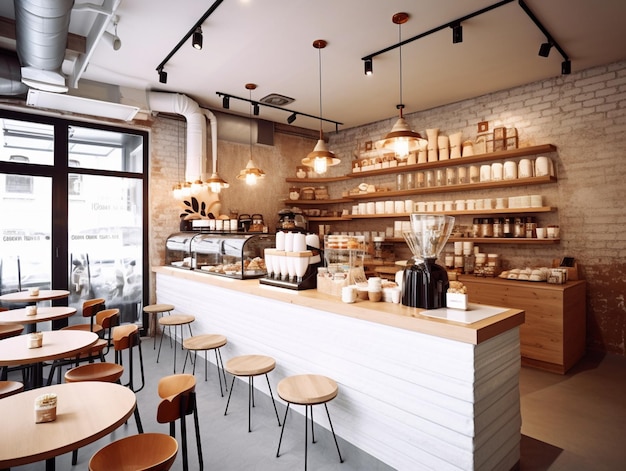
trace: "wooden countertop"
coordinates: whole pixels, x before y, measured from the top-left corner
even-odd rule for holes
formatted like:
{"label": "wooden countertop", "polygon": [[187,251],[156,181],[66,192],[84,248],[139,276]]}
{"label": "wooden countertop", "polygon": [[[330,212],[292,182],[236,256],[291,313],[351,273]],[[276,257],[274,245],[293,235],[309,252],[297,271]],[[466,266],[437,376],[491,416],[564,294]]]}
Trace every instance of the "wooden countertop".
{"label": "wooden countertop", "polygon": [[478,344],[520,325],[524,323],[524,310],[502,308],[502,312],[486,319],[470,324],[429,317],[422,314],[422,309],[408,307],[401,304],[382,302],[358,301],[352,304],[343,303],[340,299],[314,290],[297,291],[260,284],[258,279],[238,280],[171,267],[152,267],[155,273],[207,284],[221,288],[301,306],[389,326],[472,344]]}

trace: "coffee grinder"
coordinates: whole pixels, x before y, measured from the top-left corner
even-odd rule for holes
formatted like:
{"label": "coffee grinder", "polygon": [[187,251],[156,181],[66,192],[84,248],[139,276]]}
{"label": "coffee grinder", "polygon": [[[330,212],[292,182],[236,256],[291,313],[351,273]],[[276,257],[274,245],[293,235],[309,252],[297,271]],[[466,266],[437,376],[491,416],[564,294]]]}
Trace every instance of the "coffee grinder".
{"label": "coffee grinder", "polygon": [[403,235],[413,255],[412,259],[408,263],[403,274],[403,281],[402,304],[407,306],[428,309],[434,309],[446,307],[446,293],[449,287],[449,283],[446,269],[436,263],[437,258],[445,245],[452,231],[455,218],[450,216],[412,213],[410,217],[411,223],[411,231],[404,231]]}

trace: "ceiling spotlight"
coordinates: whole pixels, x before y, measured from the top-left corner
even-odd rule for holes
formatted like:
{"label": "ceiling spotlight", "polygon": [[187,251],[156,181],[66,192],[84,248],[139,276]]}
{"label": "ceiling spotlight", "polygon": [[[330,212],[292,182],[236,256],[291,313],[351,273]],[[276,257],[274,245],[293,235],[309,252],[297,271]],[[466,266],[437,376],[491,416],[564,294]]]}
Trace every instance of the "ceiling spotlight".
{"label": "ceiling spotlight", "polygon": [[370,59],[366,59],[364,62],[364,74],[368,76],[373,74],[373,61],[370,57]]}
{"label": "ceiling spotlight", "polygon": [[167,72],[166,72],[161,68],[162,69],[158,69],[159,81],[161,83],[166,84],[167,82]]}
{"label": "ceiling spotlight", "polygon": [[287,122],[290,124],[292,124],[296,119],[297,118],[297,114],[294,112],[287,118]]}
{"label": "ceiling spotlight", "polygon": [[192,44],[195,49],[200,50],[202,49],[203,41],[203,35],[202,30],[200,26],[198,26],[194,32],[193,35],[192,40]]}
{"label": "ceiling spotlight", "polygon": [[115,51],[120,50],[122,43],[117,33],[117,28],[119,19],[118,15],[113,18],[114,34],[107,31],[104,32],[102,37],[110,44]]}
{"label": "ceiling spotlight", "polygon": [[450,25],[452,29],[452,38],[453,44],[462,43],[463,41],[463,31],[462,26],[460,22],[456,22]]}
{"label": "ceiling spotlight", "polygon": [[562,62],[562,69],[561,73],[564,75],[568,75],[571,74],[571,61],[568,59]]}
{"label": "ceiling spotlight", "polygon": [[254,116],[258,116],[260,111],[259,104],[257,103],[253,103],[253,114]]}
{"label": "ceiling spotlight", "polygon": [[538,55],[542,57],[548,57],[550,53],[551,49],[553,45],[551,42],[546,42],[542,43],[539,50]]}
{"label": "ceiling spotlight", "polygon": [[229,109],[230,103],[229,104],[230,98],[229,96],[224,96],[223,99],[222,105],[224,109]]}

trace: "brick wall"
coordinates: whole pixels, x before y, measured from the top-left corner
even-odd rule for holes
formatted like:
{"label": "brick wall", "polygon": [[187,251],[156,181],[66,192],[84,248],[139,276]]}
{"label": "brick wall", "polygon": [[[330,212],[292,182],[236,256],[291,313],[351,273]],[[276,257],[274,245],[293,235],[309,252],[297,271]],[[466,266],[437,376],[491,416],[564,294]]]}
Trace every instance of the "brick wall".
{"label": "brick wall", "polygon": [[[587,340],[589,348],[625,354],[626,232],[626,216],[623,208],[626,201],[624,155],[626,151],[626,61],[612,64],[546,80],[405,116],[413,128],[423,133],[428,128],[439,128],[442,135],[461,131],[466,139],[475,137],[478,121],[488,121],[491,130],[497,126],[516,127],[521,145],[555,144],[558,151],[549,155],[556,164],[558,184],[469,192],[466,198],[505,196],[541,193],[545,204],[557,207],[557,212],[539,215],[540,225],[559,224],[561,228],[561,243],[557,245],[492,245],[482,250],[500,253],[505,267],[546,266],[555,258],[570,256],[576,259],[587,282]],[[285,176],[295,176],[295,167],[315,143],[303,138],[280,136],[274,148],[261,148],[254,160],[268,173],[268,177],[258,189],[250,190],[236,184],[223,195],[223,212],[234,206],[247,212],[256,212],[259,206],[272,227],[276,220],[275,213],[284,206],[289,186],[284,180]],[[172,210],[171,186],[177,181],[177,120],[157,117],[151,132],[150,206],[153,235],[151,242],[152,264],[163,263],[166,236],[178,229],[178,211]],[[378,140],[387,133],[396,117],[329,135],[331,148],[343,161],[331,170],[333,176],[349,173],[358,143]],[[249,155],[247,146],[218,141],[220,175],[233,185],[237,171],[244,167]],[[335,230],[381,230],[380,223],[355,220],[347,225],[334,225]],[[339,197],[342,190],[359,184],[358,178],[345,183],[329,185],[332,198]],[[464,194],[454,193],[412,199],[427,201],[464,198]],[[368,178],[369,183],[394,185],[394,177]]]}

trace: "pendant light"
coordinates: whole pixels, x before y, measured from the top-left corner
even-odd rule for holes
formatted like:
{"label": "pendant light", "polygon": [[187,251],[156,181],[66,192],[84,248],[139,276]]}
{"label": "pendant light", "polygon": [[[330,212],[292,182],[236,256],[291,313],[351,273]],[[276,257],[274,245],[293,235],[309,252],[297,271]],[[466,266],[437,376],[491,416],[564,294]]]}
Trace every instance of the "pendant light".
{"label": "pendant light", "polygon": [[394,125],[391,130],[385,137],[382,143],[382,148],[393,150],[397,158],[403,160],[407,159],[410,152],[414,152],[427,145],[427,141],[421,137],[419,133],[412,131],[403,116],[404,105],[402,102],[402,68],[401,25],[407,22],[410,16],[407,13],[401,12],[393,15],[392,22],[398,25],[399,35],[399,91],[400,103],[396,106],[399,111],[399,118]]}
{"label": "pendant light", "polygon": [[249,116],[250,132],[249,140],[250,154],[249,160],[245,168],[239,172],[237,179],[244,180],[249,185],[255,185],[258,179],[265,177],[265,172],[257,167],[254,163],[252,157],[253,146],[252,141],[252,112],[253,106],[256,106],[255,110],[258,110],[258,105],[252,103],[252,90],[256,89],[257,85],[252,83],[244,85],[249,92],[250,102],[250,112]]}
{"label": "pendant light", "polygon": [[306,166],[312,167],[317,174],[322,174],[326,173],[328,167],[336,165],[340,163],[340,159],[336,158],[334,153],[328,150],[323,136],[322,121],[322,89],[321,56],[321,49],[325,48],[328,43],[324,40],[318,39],[313,42],[313,47],[318,50],[319,78],[319,92],[320,126],[320,136],[313,151],[307,155],[307,157],[302,160],[302,164]]}
{"label": "pendant light", "polygon": [[[222,189],[227,189],[230,185],[218,175],[217,164],[217,152],[214,152],[212,156],[212,168],[213,172],[210,178],[204,181],[203,183],[208,184],[210,190],[214,193],[220,193]],[[211,136],[212,139],[217,139],[217,136]]]}

